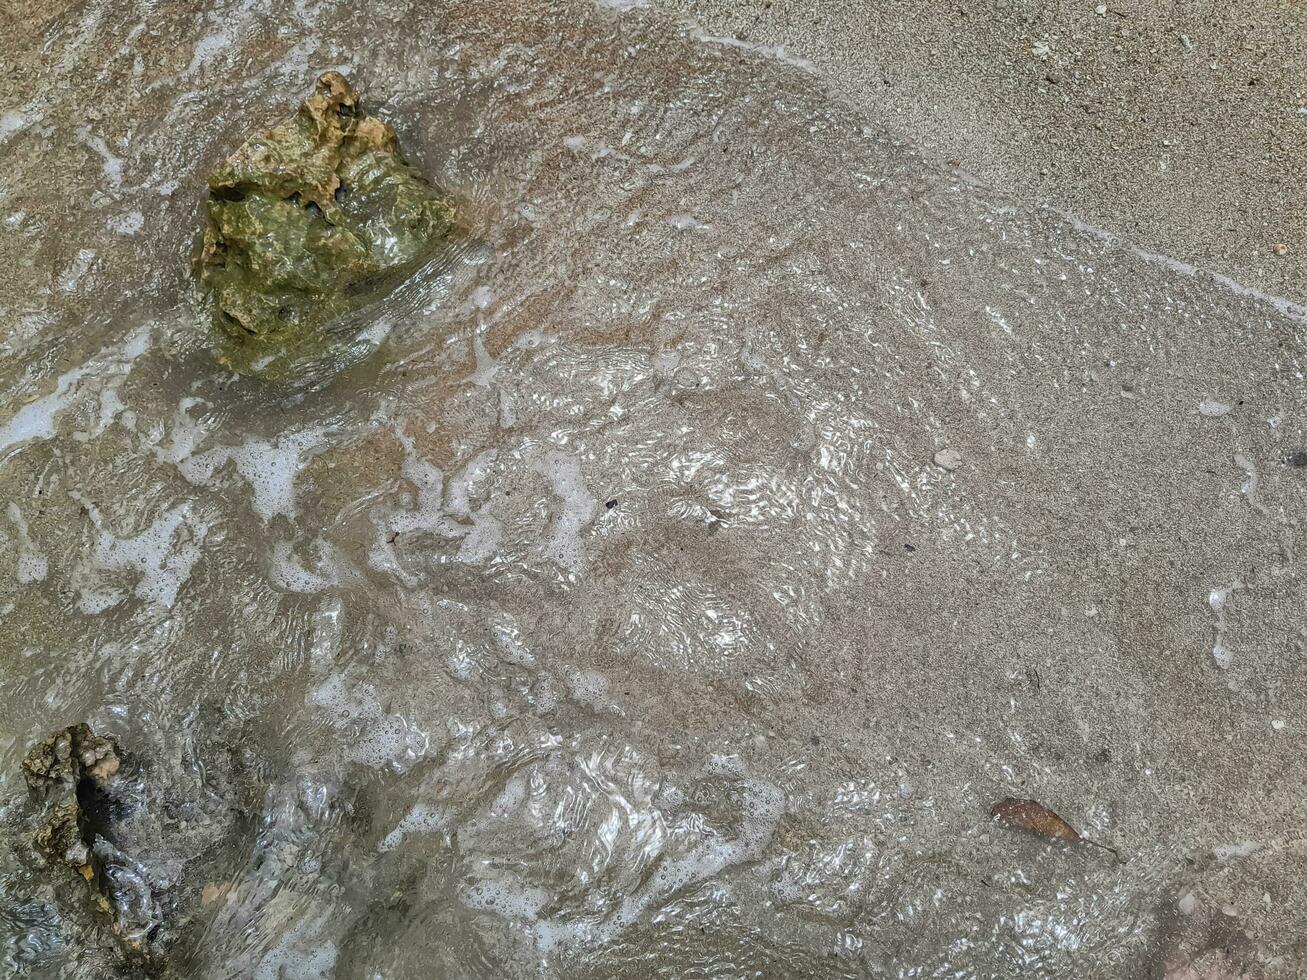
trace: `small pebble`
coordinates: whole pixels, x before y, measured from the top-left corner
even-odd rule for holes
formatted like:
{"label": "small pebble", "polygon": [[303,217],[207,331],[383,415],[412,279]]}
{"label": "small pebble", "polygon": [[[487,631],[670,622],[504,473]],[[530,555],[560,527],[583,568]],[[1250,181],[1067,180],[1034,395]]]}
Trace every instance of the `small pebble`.
{"label": "small pebble", "polygon": [[1106,15],[1108,8],[1106,4],[1099,4],[1095,9],[1096,14],[1101,17]]}
{"label": "small pebble", "polygon": [[1276,255],[1283,256],[1287,254],[1289,250],[1288,244],[1281,242],[1273,244],[1273,250]]}

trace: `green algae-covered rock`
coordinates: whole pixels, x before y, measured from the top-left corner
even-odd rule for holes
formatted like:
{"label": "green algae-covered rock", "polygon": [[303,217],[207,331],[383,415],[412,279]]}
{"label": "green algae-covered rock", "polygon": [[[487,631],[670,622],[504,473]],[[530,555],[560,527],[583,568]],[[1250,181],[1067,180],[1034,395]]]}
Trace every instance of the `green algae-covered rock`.
{"label": "green algae-covered rock", "polygon": [[327,326],[344,314],[380,297],[446,243],[455,225],[449,201],[401,157],[395,132],[385,122],[360,112],[356,93],[339,73],[327,72],[318,79],[315,91],[290,118],[251,138],[210,174],[206,224],[199,264],[201,281],[212,291],[219,360],[237,371],[282,381],[293,376],[296,365],[329,351]]}

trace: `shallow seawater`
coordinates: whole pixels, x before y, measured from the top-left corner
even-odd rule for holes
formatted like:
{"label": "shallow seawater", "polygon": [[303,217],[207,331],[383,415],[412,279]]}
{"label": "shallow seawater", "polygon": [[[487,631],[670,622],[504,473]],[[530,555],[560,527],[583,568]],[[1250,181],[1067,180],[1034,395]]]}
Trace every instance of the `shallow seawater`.
{"label": "shallow seawater", "polygon": [[[137,975],[80,877],[35,859],[20,761],[31,743],[80,720],[116,737],[129,762],[116,818],[125,874],[111,897],[149,926],[156,970],[188,977],[1295,977],[1305,955],[1307,611],[1299,566],[1307,492],[1303,312],[978,188],[867,125],[801,66],[699,35],[638,6],[531,2],[133,4],[91,0],[12,52],[14,105],[0,106],[0,327],[0,826],[0,955],[7,976],[94,978]],[[335,375],[285,387],[234,377],[215,365],[190,266],[208,171],[250,132],[290,110],[325,68],[345,71],[423,171],[453,194],[470,234],[456,251],[365,316]],[[1110,851],[1049,843],[990,822],[989,806],[1006,796],[1038,798]]]}

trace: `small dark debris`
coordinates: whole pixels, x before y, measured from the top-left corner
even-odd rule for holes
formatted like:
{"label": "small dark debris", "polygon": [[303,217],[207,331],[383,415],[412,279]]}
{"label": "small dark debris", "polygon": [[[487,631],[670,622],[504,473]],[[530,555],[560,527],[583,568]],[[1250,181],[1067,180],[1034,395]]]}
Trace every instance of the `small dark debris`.
{"label": "small dark debris", "polygon": [[605,501],[605,509],[611,510],[617,506],[618,502],[618,498],[613,498]]}
{"label": "small dark debris", "polygon": [[912,553],[917,550],[915,546],[909,543],[905,542],[903,546],[907,552]]}

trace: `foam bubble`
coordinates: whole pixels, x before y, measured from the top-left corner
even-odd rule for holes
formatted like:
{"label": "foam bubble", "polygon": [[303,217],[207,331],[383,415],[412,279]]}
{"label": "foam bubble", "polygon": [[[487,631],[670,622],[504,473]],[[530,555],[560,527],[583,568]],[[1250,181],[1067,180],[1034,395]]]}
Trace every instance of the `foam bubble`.
{"label": "foam bubble", "polygon": [[144,329],[136,332],[123,343],[104,349],[85,363],[62,374],[57,378],[53,391],[28,403],[0,427],[0,453],[28,442],[49,439],[56,433],[56,417],[75,402],[81,391],[81,380],[88,376],[102,379],[99,385],[100,390],[117,385],[130,372],[132,363],[150,347],[150,332]]}
{"label": "foam bubble", "polygon": [[407,833],[429,833],[438,832],[444,828],[448,821],[448,817],[445,812],[419,801],[383,839],[379,846],[380,851],[388,851],[397,847]]}
{"label": "foam bubble", "polygon": [[1242,454],[1236,453],[1233,458],[1235,465],[1245,473],[1245,480],[1241,487],[1241,492],[1247,499],[1249,505],[1256,513],[1265,513],[1265,508],[1258,498],[1259,477],[1254,463]]}
{"label": "foam bubble", "polygon": [[687,231],[697,231],[709,229],[711,226],[696,219],[691,215],[687,213],[678,213],[667,218],[666,221],[678,230]]}
{"label": "foam bubble", "polygon": [[607,678],[599,672],[590,670],[579,670],[568,673],[567,683],[573,699],[588,706],[599,707],[607,703],[610,684]]}
{"label": "foam bubble", "polygon": [[294,519],[296,513],[294,484],[297,474],[307,463],[308,459],[327,448],[329,428],[321,427],[285,434],[273,440],[265,440],[249,437],[238,447],[220,447],[182,461],[179,468],[185,478],[195,484],[208,486],[218,469],[230,461],[252,490],[252,506],[256,514],[266,523],[279,514]]}
{"label": "foam bubble", "polygon": [[24,128],[30,120],[23,112],[16,110],[9,110],[0,115],[0,145],[8,140],[11,136]]}
{"label": "foam bubble", "polygon": [[584,550],[581,539],[581,532],[591,521],[598,504],[585,485],[579,461],[576,457],[554,450],[546,453],[534,462],[532,468],[549,479],[555,495],[562,504],[561,510],[556,514],[552,536],[546,547],[546,555],[560,566],[574,573],[580,573],[585,567]]}
{"label": "foam bubble", "polygon": [[1230,596],[1235,592],[1244,589],[1245,585],[1241,579],[1236,578],[1226,585],[1215,588],[1209,594],[1208,603],[1215,616],[1214,630],[1215,634],[1212,653],[1216,665],[1222,669],[1228,669],[1233,663],[1234,653],[1224,645],[1224,638],[1227,626],[1226,610],[1225,608]]}
{"label": "foam bubble", "polygon": [[351,679],[340,673],[335,673],[309,694],[309,701],[325,709],[332,727],[342,728],[353,727],[359,730],[350,739],[343,755],[351,761],[373,769],[387,768],[403,770],[428,753],[430,746],[430,736],[401,715],[385,713],[376,690],[372,684]]}
{"label": "foam bubble", "polygon": [[186,70],[186,74],[193,74],[215,59],[232,45],[232,37],[227,31],[221,31],[208,34],[198,40],[194,46],[191,60]]}
{"label": "foam bubble", "polygon": [[154,450],[155,457],[162,463],[179,464],[190,458],[199,444],[207,437],[209,430],[208,426],[191,418],[190,411],[194,408],[206,404],[205,400],[195,397],[185,397],[180,400],[173,419],[170,444],[166,447],[157,446]]}
{"label": "foam bubble", "polygon": [[110,185],[116,188],[122,186],[124,161],[111,151],[103,137],[92,133],[86,126],[78,130],[78,138],[81,143],[94,151],[101,159],[102,170]]}
{"label": "foam bubble", "polygon": [[497,646],[503,659],[512,664],[520,666],[533,666],[536,662],[524,639],[521,631],[514,625],[510,623],[501,623],[494,626],[494,634]]}
{"label": "foam bubble", "polygon": [[493,913],[509,918],[536,919],[540,911],[549,901],[549,895],[544,889],[525,886],[509,880],[488,878],[479,881],[463,890],[462,900],[468,907]]}
{"label": "foam bubble", "polygon": [[1213,848],[1213,854],[1218,860],[1225,861],[1249,856],[1260,849],[1262,845],[1255,841],[1247,840],[1233,844],[1217,846]]}
{"label": "foam bubble", "polygon": [[28,526],[17,504],[11,501],[6,510],[7,515],[15,527],[19,544],[19,552],[16,576],[19,584],[29,584],[42,581],[48,576],[48,561],[45,555],[37,550],[29,534]]}
{"label": "foam bubble", "polygon": [[298,561],[289,542],[278,542],[273,545],[270,558],[269,579],[274,586],[285,591],[306,594],[311,594],[323,591],[336,583],[332,580],[305,569]]}
{"label": "foam bubble", "polygon": [[0,427],[0,452],[19,444],[32,440],[48,439],[55,434],[55,417],[71,403],[77,382],[88,372],[84,366],[72,369],[58,377],[54,391],[25,405],[4,425]]}
{"label": "foam bubble", "polygon": [[313,619],[313,636],[310,651],[310,661],[315,667],[322,668],[332,663],[339,652],[340,648],[345,608],[343,603],[339,597],[331,597],[323,601]]}
{"label": "foam bubble", "polygon": [[330,980],[333,975],[338,952],[334,943],[319,938],[330,917],[326,911],[314,917],[301,919],[281,934],[279,941],[262,956],[254,972],[252,980]]}
{"label": "foam bubble", "polygon": [[144,226],[144,215],[139,211],[132,211],[115,216],[109,220],[108,227],[116,234],[122,236],[131,236],[141,231]]}
{"label": "foam bubble", "polygon": [[118,538],[106,528],[103,517],[93,503],[77,493],[74,497],[86,508],[98,532],[92,555],[81,563],[75,573],[80,593],[79,608],[88,613],[99,613],[125,598],[120,588],[104,586],[103,573],[136,573],[135,595],[145,603],[170,609],[201,555],[201,546],[209,529],[209,522],[193,515],[193,503],[189,501],[176,505],[157,518],[145,529],[132,537]]}

